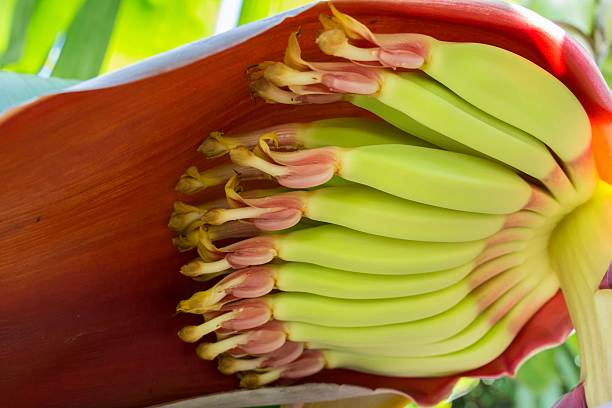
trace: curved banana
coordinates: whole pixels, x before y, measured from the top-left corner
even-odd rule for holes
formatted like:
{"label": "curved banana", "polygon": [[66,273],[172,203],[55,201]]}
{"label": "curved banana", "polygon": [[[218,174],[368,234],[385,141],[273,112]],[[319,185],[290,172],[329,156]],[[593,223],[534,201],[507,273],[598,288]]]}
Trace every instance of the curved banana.
{"label": "curved banana", "polygon": [[527,182],[507,168],[487,160],[459,153],[408,145],[377,145],[349,148],[330,147],[292,152],[272,152],[263,138],[259,146],[272,162],[261,159],[242,146],[229,152],[233,162],[242,166],[249,166],[271,175],[282,185],[292,188],[303,188],[323,184],[335,174],[347,180],[374,188],[405,199],[435,206],[463,211],[497,214],[506,214],[518,211],[528,205],[534,192]]}
{"label": "curved banana", "polygon": [[443,289],[429,293],[398,298],[376,299],[343,299],[323,297],[316,295],[294,292],[286,292],[270,295],[266,300],[273,312],[273,316],[276,320],[312,323],[324,326],[341,327],[355,327],[376,326],[423,319],[440,313],[452,307],[471,292],[471,287],[462,281]]}
{"label": "curved banana", "polygon": [[[335,344],[350,332],[356,334],[374,326],[369,332],[374,333],[388,325],[397,325],[390,330],[395,330],[396,336],[386,337],[387,342],[401,342],[403,337],[412,330],[426,328],[429,323],[424,321],[431,317],[444,314],[444,312],[457,307],[462,310],[462,323],[452,322],[460,327],[464,327],[492,303],[524,279],[530,272],[537,283],[541,275],[532,273],[529,264],[497,272],[485,285],[475,290],[469,279],[465,279],[451,286],[425,294],[395,298],[373,299],[341,299],[296,292],[284,292],[222,305],[218,308],[221,313],[197,326],[187,326],[183,328],[180,335],[186,341],[192,342],[209,333],[222,327],[229,329],[242,330],[255,328],[273,319],[280,322],[285,322],[284,331],[292,341],[306,341],[321,344]],[[295,323],[309,323],[315,338],[305,339],[300,336],[299,326],[295,328]],[[176,310],[185,311],[186,306],[198,314],[197,298],[182,302]],[[338,331],[340,335],[331,343],[327,340],[322,340],[326,334],[333,334]],[[521,298],[521,289],[513,295]],[[463,299],[469,299],[460,306],[456,306]],[[358,328],[354,330],[342,330],[342,328]],[[436,321],[449,316],[440,316]]]}
{"label": "curved banana", "polygon": [[473,369],[488,363],[501,354],[510,344],[518,332],[528,320],[527,316],[533,315],[558,289],[558,283],[553,275],[549,276],[551,283],[546,285],[548,298],[543,297],[537,302],[530,304],[530,313],[526,313],[522,308],[515,308],[505,316],[482,338],[467,348],[456,352],[438,356],[418,357],[396,357],[367,355],[336,350],[322,350],[328,368],[347,368],[369,373],[391,376],[420,377],[432,377],[448,375]]}
{"label": "curved banana", "polygon": [[374,342],[365,347],[340,347],[319,343],[306,343],[306,347],[310,349],[329,349],[376,356],[401,357],[422,357],[442,355],[459,351],[471,346],[483,337],[505,316],[510,313],[523,317],[527,321],[535,312],[534,305],[541,306],[558,290],[558,284],[552,273],[546,273],[544,278],[539,274],[535,274],[520,282],[505,294],[498,298],[495,303],[486,309],[462,331],[440,341],[424,343],[419,343],[417,347],[405,347],[412,344],[399,339],[395,342],[387,341],[381,344]]}
{"label": "curved banana", "polygon": [[[356,94],[345,97],[354,105],[366,110],[372,113],[401,130],[408,132],[431,144],[442,148],[448,150],[480,157],[485,157],[485,155],[478,151],[471,148],[428,127],[402,112],[389,106],[375,98],[369,96]],[[332,142],[327,145],[334,145]]]}
{"label": "curved banana", "polygon": [[473,288],[478,286],[500,273],[523,263],[529,255],[522,251],[503,255],[477,266],[475,261],[448,270],[414,275],[378,275],[345,271],[323,267],[312,264],[293,262],[266,265],[242,269],[231,273],[208,290],[197,292],[188,299],[180,302],[176,310],[191,313],[199,313],[214,308],[216,304],[228,298],[256,298],[267,294],[275,288],[286,292],[300,292],[345,299],[372,299],[402,297],[428,293],[448,287],[463,280]]}
{"label": "curved banana", "polygon": [[[469,103],[499,119],[526,132],[547,145],[569,166],[569,171],[575,175],[583,155],[588,152],[591,140],[591,128],[589,119],[583,107],[574,94],[558,79],[544,69],[521,56],[501,48],[481,43],[462,43],[442,41],[422,34],[374,34],[364,25],[353,18],[340,12],[332,4],[331,9],[337,23],[335,27],[322,33],[317,41],[324,52],[356,61],[377,61],[387,67],[403,67],[407,64],[423,71]],[[374,44],[376,48],[362,49],[350,44],[347,37],[364,39]]]}
{"label": "curved banana", "polygon": [[326,187],[310,191],[295,191],[253,199],[244,198],[235,191],[236,185],[230,180],[226,193],[230,202],[239,203],[244,207],[228,209],[221,208],[209,210],[198,219],[207,224],[218,225],[232,220],[246,219],[252,222],[261,230],[281,230],[293,226],[303,217],[322,222],[344,226],[359,231],[393,238],[422,241],[443,242],[461,242],[487,238],[500,230],[512,215],[507,216],[466,212],[431,206],[403,199],[366,186],[357,184],[345,186]]}
{"label": "curved banana", "polygon": [[[584,109],[574,94],[560,81],[541,67],[522,57],[501,48],[479,43],[459,43],[437,41],[430,42],[430,56],[425,62],[421,69],[471,104],[487,112],[503,121],[527,132],[550,147],[565,163],[572,163],[581,157],[590,146],[591,134],[590,122]],[[482,91],[494,88],[494,92]]]}
{"label": "curved banana", "polygon": [[347,327],[325,326],[318,323],[314,324],[293,321],[285,322],[284,327],[289,339],[302,342],[324,344],[335,347],[350,348],[365,348],[378,344],[384,347],[402,343],[408,345],[429,344],[441,341],[455,336],[467,327],[485,311],[489,309],[498,311],[510,309],[526,290],[533,287],[542,277],[539,273],[529,277],[531,283],[519,283],[519,279],[512,276],[516,272],[525,276],[533,272],[529,267],[523,265],[508,269],[475,289],[457,304],[441,313],[427,318],[393,324],[375,326]]}
{"label": "curved banana", "polygon": [[[266,79],[278,86],[286,86],[299,93],[293,85],[304,75],[308,75],[312,80],[309,85],[323,85],[338,93],[370,95],[395,110],[402,112],[431,129],[466,146],[513,167],[539,180],[562,202],[575,202],[576,192],[572,184],[554,158],[549,152],[545,144],[524,131],[505,122],[470,104],[434,80],[419,73],[411,73],[396,74],[383,69],[378,69],[361,66],[351,69],[340,66],[330,69],[319,63],[306,63],[298,54],[292,53],[290,63],[301,62],[309,71],[304,72],[287,67],[278,70],[282,63],[263,64],[261,68]],[[337,47],[349,46],[345,35],[338,29],[332,29],[319,36],[319,45],[328,52]],[[312,94],[305,90],[305,98]],[[297,41],[294,35],[290,41]],[[254,85],[254,91],[258,92],[258,88]],[[441,116],[446,120],[440,121]]]}
{"label": "curved banana", "polygon": [[[345,348],[333,349],[325,345],[320,349],[312,349],[307,355],[316,357],[326,364],[318,364],[329,368],[348,368],[370,373],[389,376],[431,377],[448,375],[454,372],[461,372],[476,368],[489,362],[501,354],[531,317],[558,289],[558,282],[553,274],[549,274],[537,284],[537,279],[532,284],[538,286],[538,291],[519,299],[506,298],[511,301],[496,309],[497,304],[491,307],[492,311],[486,315],[491,319],[488,323],[483,322],[484,318],[480,317],[464,331],[455,336],[433,344],[413,344],[400,341],[394,344],[380,343],[375,339],[370,348],[350,349]],[[230,374],[238,371],[255,369],[258,371],[245,374],[250,386],[260,386],[279,379],[285,368],[279,364],[271,370],[263,367],[260,359],[246,360],[231,358],[227,363]],[[268,341],[260,347],[269,347],[272,342]],[[478,350],[484,350],[483,354],[478,354]],[[308,348],[314,344],[306,344]],[[306,375],[312,375],[310,370]],[[523,290],[524,295],[529,291]],[[238,339],[241,335],[233,337]]]}
{"label": "curved banana", "polygon": [[203,242],[210,254],[219,260],[211,262],[202,262],[196,267],[190,267],[190,276],[219,272],[224,270],[264,264],[276,258],[286,261],[311,263],[330,268],[374,274],[409,274],[439,271],[459,266],[472,260],[481,254],[487,245],[484,240],[448,243],[442,242],[426,242],[402,240],[363,233],[331,224],[327,224],[283,234],[254,237],[222,248],[217,248],[208,241]]}
{"label": "curved banana", "polygon": [[[558,200],[565,202],[573,200],[576,193],[573,186],[544,144],[530,135],[499,120],[474,107],[434,80],[415,73],[407,73],[397,74],[382,70],[379,74],[383,83],[377,96],[378,100],[402,112],[437,131],[494,159],[506,164],[539,180],[549,189]],[[411,95],[407,103],[405,95]],[[438,119],[444,117],[443,121]]]}
{"label": "curved banana", "polygon": [[412,136],[409,129],[403,128],[399,129],[382,121],[377,121],[365,118],[346,117],[320,120],[307,123],[286,123],[234,135],[225,135],[218,132],[211,133],[209,137],[204,140],[198,149],[206,158],[213,158],[221,156],[240,145],[250,148],[256,147],[261,136],[272,133],[276,136],[277,147],[288,149],[314,148],[332,145],[342,147],[353,147],[367,145],[390,144],[406,144],[431,147],[431,145],[420,138]]}

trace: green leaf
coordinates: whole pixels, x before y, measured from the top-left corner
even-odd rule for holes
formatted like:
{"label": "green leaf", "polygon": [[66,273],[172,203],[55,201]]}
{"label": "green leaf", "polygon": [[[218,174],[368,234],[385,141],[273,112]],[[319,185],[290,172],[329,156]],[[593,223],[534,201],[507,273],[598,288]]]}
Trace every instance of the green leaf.
{"label": "green leaf", "polygon": [[103,71],[113,70],[138,61],[145,58],[213,34],[220,0],[122,0],[114,32],[111,39],[108,52],[103,67]]}
{"label": "green leaf", "polygon": [[34,75],[11,73],[13,72],[0,71],[0,89],[3,89],[0,93],[0,113],[13,106],[18,105],[36,97],[56,92],[76,84],[80,81],[51,78],[42,78]]}
{"label": "green leaf", "polygon": [[514,400],[515,398],[515,406],[523,408],[534,408],[537,406],[536,399],[534,395],[527,386],[518,383],[516,390]]}
{"label": "green leaf", "polygon": [[554,350],[554,360],[555,364],[558,369],[559,376],[567,392],[573,388],[578,384],[580,375],[579,368],[575,363],[575,353],[565,344]]}
{"label": "green leaf", "polygon": [[601,69],[604,76],[607,82],[609,87],[612,88],[612,53],[610,53],[604,63],[602,64]]}
{"label": "green leaf", "polygon": [[19,61],[3,68],[10,70],[23,73],[30,73],[35,74],[39,72],[43,66],[53,45],[56,41],[59,35],[65,31],[73,18],[76,12],[83,2],[83,0],[38,0],[28,27],[22,56]]}
{"label": "green leaf", "polygon": [[609,44],[612,42],[612,0],[599,0],[599,5],[597,13],[597,20],[599,28],[603,37],[603,41]]}
{"label": "green leaf", "polygon": [[467,394],[477,387],[480,383],[480,380],[477,378],[463,377],[456,383],[450,395],[447,399],[447,401],[452,401],[461,397],[462,396]]}
{"label": "green leaf", "polygon": [[537,394],[542,392],[549,387],[551,383],[558,382],[558,377],[556,368],[554,363],[553,350],[546,350],[535,355],[521,366],[517,374],[517,381],[518,381],[526,386],[533,392]]}
{"label": "green leaf", "polygon": [[68,78],[86,79],[96,76],[99,72],[105,57],[111,35],[114,27],[120,0],[86,0],[71,23],[66,33],[60,56],[53,70],[53,76]]}
{"label": "green leaf", "polygon": [[311,0],[243,0],[239,21],[239,25],[245,24],[254,21],[288,10],[314,2]]}
{"label": "green leaf", "polygon": [[576,334],[574,332],[573,334],[569,336],[567,340],[565,341],[564,345],[574,356],[578,354],[579,352],[579,348]]}
{"label": "green leaf", "polygon": [[539,407],[544,408],[548,408],[553,406],[556,401],[560,399],[563,394],[563,390],[561,386],[558,382],[551,382],[548,386],[539,396]]}
{"label": "green leaf", "polygon": [[597,0],[530,0],[524,5],[541,15],[553,21],[573,26],[579,30],[588,37],[591,33],[593,29],[593,25],[597,6]]}
{"label": "green leaf", "polygon": [[8,42],[3,54],[0,57],[0,66],[15,62],[19,60],[23,52],[28,25],[32,16],[37,0],[20,0],[15,3],[12,12],[12,19],[10,24],[11,28],[8,38]]}
{"label": "green leaf", "polygon": [[0,0],[0,57],[8,45],[9,38],[11,29],[11,21],[13,14],[15,0]]}

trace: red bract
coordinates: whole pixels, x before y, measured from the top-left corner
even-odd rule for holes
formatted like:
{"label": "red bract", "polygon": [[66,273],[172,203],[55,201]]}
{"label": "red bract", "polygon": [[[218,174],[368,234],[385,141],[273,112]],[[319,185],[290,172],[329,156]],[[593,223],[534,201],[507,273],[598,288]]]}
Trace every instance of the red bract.
{"label": "red bract", "polygon": [[[284,117],[299,122],[363,112],[341,102],[325,106],[273,106],[251,101],[245,71],[249,65],[281,56],[289,34],[300,26],[307,37],[318,30],[317,15],[328,7],[319,3],[253,37],[202,58],[193,55],[203,46],[195,45],[83,86],[82,90],[46,97],[8,113],[0,121],[0,170],[3,196],[0,202],[0,280],[1,340],[0,405],[15,407],[113,406],[136,407],[236,389],[235,379],[219,374],[214,364],[193,359],[193,348],[176,340],[175,334],[188,320],[173,315],[176,299],[187,297],[197,287],[175,273],[188,258],[178,258],[165,225],[168,211],[176,197],[171,190],[179,173],[199,159],[196,148],[204,134],[221,129],[230,132],[268,126]],[[452,0],[338,1],[343,10],[378,32],[413,32],[431,35],[441,40],[487,42],[520,54],[556,75],[577,95],[592,120],[594,149],[601,178],[612,183],[612,96],[586,52],[553,24],[524,9],[503,4]],[[464,376],[493,377],[514,373],[520,362],[540,348],[562,342],[572,328],[562,296],[558,294],[534,316],[503,355],[487,365]],[[423,405],[433,403],[448,395],[458,377],[429,379],[387,378],[342,370],[324,371],[307,379],[311,383],[355,384],[371,389],[383,388],[405,393]],[[325,395],[302,389],[302,394],[282,395],[271,387],[256,401],[245,391],[230,397],[256,403],[283,402],[338,397],[355,392],[334,388]],[[303,41],[305,58],[318,54],[312,38]],[[208,200],[222,195],[221,189],[204,192]]]}
{"label": "red bract", "polygon": [[552,408],[587,408],[587,404],[585,399],[584,386],[581,384],[579,384],[570,392],[562,397]]}

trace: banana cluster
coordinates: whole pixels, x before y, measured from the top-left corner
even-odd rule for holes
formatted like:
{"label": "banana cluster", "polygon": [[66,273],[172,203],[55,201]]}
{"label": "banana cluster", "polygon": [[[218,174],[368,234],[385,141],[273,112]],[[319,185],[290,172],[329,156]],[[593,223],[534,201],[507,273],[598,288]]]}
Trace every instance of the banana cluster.
{"label": "banana cluster", "polygon": [[[174,244],[182,251],[196,250],[199,256],[181,269],[182,274],[202,281],[222,276],[215,284],[178,304],[177,311],[204,316],[204,323],[182,328],[179,337],[192,344],[213,333],[217,341],[199,343],[196,354],[207,361],[219,357],[219,369],[226,374],[238,374],[244,387],[258,387],[283,378],[304,378],[324,368],[346,368],[384,376],[433,377],[458,374],[483,366],[501,355],[533,315],[559,290],[559,282],[549,259],[549,237],[561,218],[593,195],[596,179],[590,146],[590,122],[580,103],[561,82],[533,63],[506,50],[483,44],[443,42],[420,34],[373,34],[367,27],[332,7],[333,16],[321,16],[323,30],[316,41],[324,53],[337,58],[332,62],[307,62],[301,58],[297,35],[292,36],[283,62],[265,62],[250,70],[253,91],[269,102],[299,104],[347,101],[384,119],[340,118],[304,123],[285,123],[236,135],[211,134],[198,149],[207,158],[226,156],[226,162],[203,172],[192,166],[180,179],[176,190],[187,194],[225,183],[225,199],[193,205],[177,201],[168,226],[177,232]],[[275,184],[270,189],[247,189],[253,179]],[[370,43],[370,48],[357,47],[354,40]]]}

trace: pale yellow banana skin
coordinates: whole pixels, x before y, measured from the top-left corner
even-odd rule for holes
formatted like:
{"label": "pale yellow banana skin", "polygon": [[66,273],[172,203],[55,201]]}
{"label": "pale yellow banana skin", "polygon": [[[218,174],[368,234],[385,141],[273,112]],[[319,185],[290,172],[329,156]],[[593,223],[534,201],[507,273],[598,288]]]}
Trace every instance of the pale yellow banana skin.
{"label": "pale yellow banana skin", "polygon": [[353,185],[319,189],[311,193],[304,209],[304,216],[318,221],[331,223],[372,234],[401,239],[435,242],[460,242],[477,240],[489,237],[501,229],[505,221],[505,217],[498,214],[485,214],[451,210],[444,208],[431,206],[399,198],[364,185]]}
{"label": "pale yellow banana skin", "polygon": [[277,245],[277,257],[286,261],[312,263],[326,267],[350,271],[377,274],[407,274],[439,271],[462,265],[477,257],[486,246],[485,240],[447,243],[411,241],[402,240],[363,233],[330,224],[296,231],[289,234],[279,236],[280,241]]}
{"label": "pale yellow banana skin", "polygon": [[273,266],[276,287],[285,292],[303,292],[341,299],[373,299],[402,297],[434,292],[461,282],[468,287],[475,287],[508,269],[520,266],[530,254],[526,250],[502,253],[490,260],[479,262],[474,260],[455,268],[426,274],[382,275],[359,273],[321,267],[313,264],[291,262]]}
{"label": "pale yellow banana skin", "polygon": [[[414,275],[378,275],[353,272],[327,268],[312,264],[293,262],[270,265],[269,268],[273,276],[274,287],[284,292],[303,292],[331,298],[350,299],[376,299],[395,298],[429,293],[446,288],[461,281],[468,288],[476,287],[505,271],[523,263],[528,255],[525,251],[503,254],[477,266],[475,260],[455,268],[443,271]],[[207,290],[197,292],[188,299],[180,302],[178,309],[183,312],[199,314],[213,307],[227,295],[227,288],[234,288],[234,283],[221,282]],[[244,276],[238,276],[236,282],[244,282]]]}
{"label": "pale yellow banana skin", "polygon": [[353,272],[321,267],[316,265],[294,262],[278,265],[274,274],[276,288],[285,292],[305,292],[322,296],[350,299],[366,299],[389,298],[415,295],[432,292],[450,286],[466,277],[474,268],[473,261],[452,269],[424,274],[408,275],[379,275]]}
{"label": "pale yellow banana skin", "polygon": [[315,148],[336,145],[340,147],[352,147],[368,145],[389,144],[406,144],[425,147],[432,147],[432,145],[425,140],[417,137],[410,132],[403,131],[383,121],[378,121],[362,118],[339,118],[335,119],[329,119],[313,122],[315,126],[309,125],[305,131],[299,134],[298,141],[304,148]]}
{"label": "pale yellow banana skin", "polygon": [[520,56],[497,47],[478,43],[459,43],[431,41],[431,56],[421,69],[473,105],[487,112],[505,122],[523,130],[548,145],[566,162],[571,162],[582,155],[591,144],[591,126],[586,112],[574,94],[556,78],[539,66]]}
{"label": "pale yellow banana skin", "polygon": [[[336,327],[356,327],[379,326],[424,319],[444,312],[454,306],[466,297],[472,297],[475,305],[478,305],[478,297],[471,295],[474,285],[472,280],[468,277],[451,286],[424,294],[386,299],[345,299],[325,297],[310,294],[285,292],[265,297],[271,308],[274,318],[281,321],[300,322]],[[497,294],[503,294],[507,289],[516,285],[530,274],[534,274],[533,269],[548,270],[547,264],[540,262],[528,262],[524,264],[510,269],[496,276],[491,276],[485,271],[478,271],[483,277],[475,277],[474,281],[480,283],[492,279],[487,291]]]}
{"label": "pale yellow banana skin", "polygon": [[[528,202],[532,192],[528,184],[509,169],[487,160],[458,153],[413,146],[385,145],[376,145],[349,149],[341,156],[339,175],[344,178],[357,183],[370,186],[405,199],[440,207],[459,210],[493,214],[508,214],[522,209]],[[481,174],[487,174],[488,178],[483,178]]]}
{"label": "pale yellow banana skin", "polygon": [[[467,146],[544,182],[557,198],[564,201],[571,201],[575,195],[575,191],[569,179],[565,176],[544,144],[522,131],[476,108],[452,93],[435,81],[415,73],[398,74],[381,71],[384,85],[381,89],[378,100],[393,107],[440,132]],[[406,101],[398,100],[398,95],[409,94],[410,98]],[[438,119],[444,117],[443,122]]]}
{"label": "pale yellow banana skin", "polygon": [[[366,233],[405,240],[436,242],[464,242],[488,238],[500,230],[515,215],[487,214],[453,210],[431,206],[397,197],[363,185],[347,182],[346,184],[318,188],[311,191],[294,191],[289,194],[270,195],[251,207],[248,201],[243,207],[229,209],[213,209],[203,215],[188,213],[184,215],[188,220],[199,219],[210,224],[217,225],[233,220],[256,219],[262,214],[274,214],[275,209],[272,201],[290,198],[299,202],[302,220],[305,217],[315,221],[338,225]],[[229,190],[228,201],[233,201],[232,195],[237,193]]]}
{"label": "pale yellow banana skin", "polygon": [[[507,304],[507,293],[513,292],[513,296],[525,296],[524,289],[535,286],[541,278],[541,274],[534,274],[528,266],[522,265],[514,267],[510,266],[505,270],[499,271],[499,267],[520,263],[523,254],[510,254],[491,261],[488,266],[479,270],[483,277],[470,281],[469,277],[463,279],[472,286],[480,285],[457,303],[451,293],[438,291],[438,297],[428,298],[432,305],[424,307],[439,307],[434,303],[443,302],[451,306],[445,310],[432,316],[393,324],[385,324],[380,322],[378,326],[365,326],[345,328],[336,326],[326,327],[319,322],[308,324],[292,321],[285,323],[290,340],[329,345],[335,347],[358,348],[367,348],[382,345],[404,344],[408,345],[434,343],[452,337],[474,322],[482,312],[482,307],[479,301],[487,296],[505,296],[503,304]],[[527,274],[533,275],[526,279],[520,280]]]}
{"label": "pale yellow banana skin", "polygon": [[[416,73],[394,74],[383,71],[382,75],[385,85],[378,96],[379,100],[390,105],[394,103],[398,89],[412,97],[401,106],[405,113],[423,123],[427,123],[437,127],[444,134],[452,134],[454,139],[515,168],[524,169],[526,173],[539,179],[545,178],[556,165],[554,159],[547,150],[545,145],[523,132],[480,111],[447,90],[439,83]],[[438,119],[443,111],[445,115],[443,122]]]}
{"label": "pale yellow banana skin", "polygon": [[[358,61],[374,61],[378,58],[364,49],[349,45],[348,38],[376,38],[389,46],[398,41],[408,44],[413,42],[416,49],[420,49],[423,62],[419,68],[468,103],[498,119],[527,133],[547,145],[566,163],[570,175],[574,181],[584,181],[573,163],[587,151],[591,142],[590,121],[584,109],[574,94],[558,79],[543,68],[521,56],[499,47],[480,43],[441,41],[429,36],[420,34],[372,34],[366,26],[331,6],[334,24],[325,26],[330,36],[321,35],[319,45],[324,53]],[[405,97],[409,105],[412,94],[406,92]]]}
{"label": "pale yellow banana skin", "polygon": [[501,354],[510,344],[518,331],[517,328],[526,323],[526,316],[531,315],[558,291],[558,283],[552,274],[549,283],[545,288],[539,288],[544,294],[544,289],[547,289],[548,298],[543,296],[542,300],[533,304],[529,314],[525,313],[522,308],[515,308],[509,313],[483,337],[475,343],[462,350],[444,355],[424,357],[394,357],[353,353],[345,351],[327,350],[323,351],[328,368],[346,368],[379,375],[406,377],[435,377],[444,376],[477,368],[491,361]]}
{"label": "pale yellow banana skin", "polygon": [[485,310],[468,326],[460,332],[442,340],[426,343],[419,343],[416,347],[408,341],[385,342],[379,345],[371,343],[366,347],[339,347],[313,342],[307,343],[307,348],[339,350],[368,355],[394,357],[420,357],[442,355],[459,351],[468,347],[475,343],[487,334],[497,324],[496,315],[509,313],[513,311],[505,311],[503,303],[508,304],[510,300],[517,303],[513,307],[520,310],[514,314],[523,316],[528,320],[533,309],[533,304],[541,304],[542,300],[547,301],[550,297],[545,295],[550,293],[550,289],[545,292],[543,288],[553,287],[554,279],[552,272],[547,272],[544,278],[537,274],[531,275],[515,286],[509,289],[507,293],[501,296],[496,303]]}
{"label": "pale yellow banana skin", "polygon": [[[479,157],[485,156],[483,154],[440,133],[419,123],[411,117],[381,102],[376,98],[363,95],[352,95],[347,97],[348,101],[357,106],[367,110],[375,114],[387,122],[402,130],[443,149],[473,155]],[[335,145],[331,143],[327,145]]]}

